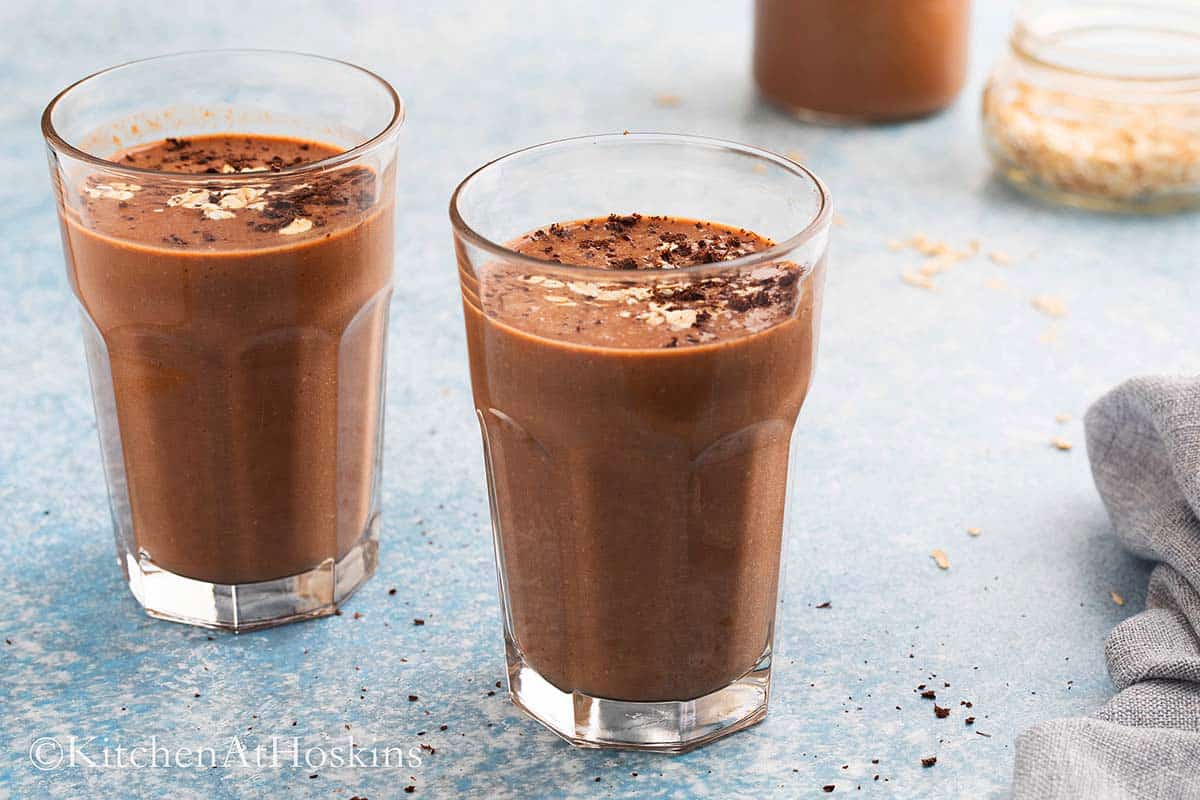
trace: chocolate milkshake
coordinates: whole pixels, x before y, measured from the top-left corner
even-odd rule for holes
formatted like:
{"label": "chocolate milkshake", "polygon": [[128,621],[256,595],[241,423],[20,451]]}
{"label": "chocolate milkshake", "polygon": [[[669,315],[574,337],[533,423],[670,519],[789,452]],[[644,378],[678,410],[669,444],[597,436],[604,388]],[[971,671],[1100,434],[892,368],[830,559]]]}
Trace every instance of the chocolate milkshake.
{"label": "chocolate milkshake", "polygon": [[[812,375],[821,265],[773,261],[743,272],[693,272],[688,268],[746,257],[773,245],[757,234],[707,221],[632,214],[550,224],[508,243],[509,250],[538,259],[596,268],[587,278],[500,263],[478,271],[460,262],[475,406],[484,432],[500,564],[512,644],[529,666],[560,691],[622,701],[651,702],[692,700],[722,689],[756,668],[769,653],[775,611],[791,432]],[[658,278],[652,286],[638,280],[650,272]]]}
{"label": "chocolate milkshake", "polygon": [[482,430],[511,701],[573,745],[684,752],[763,720],[770,696],[782,549],[787,530],[797,526],[797,475],[806,467],[793,430],[811,380],[832,211],[826,188],[809,170],[789,159],[746,145],[701,137],[629,132],[548,142],[511,153],[475,170],[457,188],[450,202],[476,412]]}
{"label": "chocolate milkshake", "polygon": [[69,279],[80,310],[119,563],[134,597],[153,617],[238,631],[332,613],[375,569],[378,544],[384,350],[393,255],[394,182],[403,103],[390,84],[361,67],[315,56],[261,49],[186,52],[123,64],[78,80],[49,102],[41,121],[59,214]]}
{"label": "chocolate milkshake", "polygon": [[[113,164],[149,171],[135,183],[98,174],[59,188],[70,195],[61,222],[71,284],[85,312],[88,353],[97,380],[97,404],[113,403],[119,451],[105,454],[118,465],[124,485],[113,486],[114,506],[126,511],[137,560],[184,578],[220,585],[250,584],[296,576],[337,562],[368,537],[373,556],[381,418],[381,370],[392,265],[393,233],[388,176],[354,165],[291,177],[282,172],[338,154],[340,149],[317,142],[265,136],[232,134],[157,141],[111,154]],[[201,174],[206,179],[181,186],[170,173]]]}

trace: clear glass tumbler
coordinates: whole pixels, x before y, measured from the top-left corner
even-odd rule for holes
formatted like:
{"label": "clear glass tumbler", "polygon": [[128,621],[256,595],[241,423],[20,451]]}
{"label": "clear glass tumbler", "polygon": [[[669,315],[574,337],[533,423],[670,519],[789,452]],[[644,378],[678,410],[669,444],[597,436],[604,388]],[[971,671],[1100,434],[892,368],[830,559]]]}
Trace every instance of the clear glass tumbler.
{"label": "clear glass tumbler", "polygon": [[403,105],[391,86],[374,74],[342,62],[285,52],[215,51],[166,56],[114,67],[79,81],[52,100],[42,116],[70,283],[79,303],[119,561],[137,601],[153,616],[202,626],[242,630],[330,613],[375,570],[378,537],[385,342],[392,274],[395,161]]}
{"label": "clear glass tumbler", "polygon": [[[790,160],[759,149],[717,140],[664,134],[624,134],[571,139],[520,150],[477,169],[458,186],[451,205],[476,411],[483,435],[511,698],[534,718],[574,745],[681,752],[760,721],[767,710],[788,486],[799,470],[793,429],[813,373],[831,211],[828,192],[811,172]],[[594,263],[544,261],[566,240],[599,253],[631,232],[651,232],[671,226],[697,234],[663,233],[658,268],[595,268]],[[675,268],[668,260],[716,241],[705,221],[729,227],[716,261]],[[751,254],[744,246],[755,233],[776,243]],[[538,258],[516,251],[518,241],[539,243]]]}

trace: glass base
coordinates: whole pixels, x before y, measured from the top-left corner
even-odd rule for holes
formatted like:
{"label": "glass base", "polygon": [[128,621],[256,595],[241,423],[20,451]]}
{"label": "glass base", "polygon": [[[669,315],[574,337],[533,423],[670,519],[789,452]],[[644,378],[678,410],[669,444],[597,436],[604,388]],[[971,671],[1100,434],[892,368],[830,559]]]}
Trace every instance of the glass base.
{"label": "glass base", "polygon": [[882,126],[923,119],[934,115],[944,110],[945,106],[919,111],[890,114],[847,114],[817,110],[796,105],[780,100],[763,93],[763,99],[770,105],[804,123],[830,127]]}
{"label": "glass base", "polygon": [[203,627],[242,632],[335,613],[339,605],[372,576],[376,568],[379,536],[379,514],[373,518],[356,544],[340,560],[328,559],[307,572],[269,581],[232,585],[216,584],[177,575],[157,565],[143,552],[124,552],[118,554],[131,591],[149,615],[156,618]]}
{"label": "glass base", "polygon": [[1158,215],[1193,210],[1200,206],[1200,193],[1195,192],[1130,198],[1116,198],[1069,191],[1045,184],[1033,174],[1019,168],[1002,169],[1000,174],[1017,190],[1042,202],[1092,211],[1126,214]]}
{"label": "glass base", "polygon": [[1085,210],[1120,214],[1147,215],[1170,214],[1200,208],[1200,186],[1183,187],[1157,194],[1148,194],[1130,197],[1118,197],[1073,190],[1045,181],[1037,172],[1007,157],[1000,149],[989,141],[993,162],[997,173],[1008,185],[1025,195],[1045,203]]}
{"label": "glass base", "polygon": [[538,722],[576,747],[683,753],[763,721],[767,712],[771,674],[771,657],[769,649],[749,672],[721,689],[692,700],[653,702],[631,702],[594,697],[578,692],[564,692],[550,683],[528,664],[514,643],[506,637],[510,697],[514,704]]}

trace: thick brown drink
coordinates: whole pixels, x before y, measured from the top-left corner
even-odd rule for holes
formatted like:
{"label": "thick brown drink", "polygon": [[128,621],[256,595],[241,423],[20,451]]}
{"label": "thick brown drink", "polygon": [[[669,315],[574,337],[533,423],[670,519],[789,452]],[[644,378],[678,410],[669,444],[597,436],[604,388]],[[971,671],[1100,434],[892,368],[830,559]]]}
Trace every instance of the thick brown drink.
{"label": "thick brown drink", "polygon": [[[633,215],[557,223],[510,241],[508,248],[533,258],[598,268],[612,276],[558,279],[518,264],[492,264],[481,283],[468,263],[460,261],[475,403],[484,433],[508,623],[523,659],[558,690],[627,701],[687,700],[719,690],[752,670],[769,649],[775,611],[791,432],[809,385],[815,352],[817,264],[769,263],[742,274],[681,272],[676,281],[670,270],[732,260],[764,249],[772,243],[751,232],[702,221]],[[653,287],[622,280],[648,270],[662,277]]]}
{"label": "thick brown drink", "polygon": [[754,74],[760,90],[773,102],[805,115],[856,120],[884,121],[926,115],[949,105],[962,87],[966,74],[970,9],[970,0],[755,0]]}
{"label": "thick brown drink", "polygon": [[175,575],[216,584],[246,584],[298,575],[343,557],[364,535],[377,511],[376,475],[381,425],[380,386],[393,245],[391,193],[378,189],[389,178],[359,165],[289,177],[286,170],[339,153],[339,149],[315,142],[248,134],[162,140],[110,156],[119,166],[211,177],[187,188],[147,173],[135,183],[91,176],[78,185],[64,185],[63,233],[71,281],[85,312],[88,346],[99,411],[111,401],[120,431],[107,457],[126,483],[111,488],[117,522],[127,511],[139,557]]}

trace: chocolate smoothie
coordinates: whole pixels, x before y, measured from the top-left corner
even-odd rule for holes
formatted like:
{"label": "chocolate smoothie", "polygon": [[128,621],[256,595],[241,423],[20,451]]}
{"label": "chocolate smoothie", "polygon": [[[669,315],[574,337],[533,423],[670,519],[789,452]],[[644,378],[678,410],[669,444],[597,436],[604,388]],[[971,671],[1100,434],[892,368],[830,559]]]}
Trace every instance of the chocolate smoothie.
{"label": "chocolate smoothie", "polygon": [[966,74],[970,10],[970,0],[755,0],[754,74],[760,89],[769,100],[798,112],[847,119],[883,121],[926,115],[949,105],[962,87]]}
{"label": "chocolate smoothie", "polygon": [[392,266],[391,194],[381,188],[389,178],[362,166],[291,176],[285,170],[334,155],[338,149],[316,142],[254,135],[229,135],[161,141],[116,153],[108,159],[123,167],[207,175],[207,180],[188,185],[148,173],[134,182],[93,175],[79,185],[59,187],[66,196],[62,227],[71,283],[86,313],[86,335],[98,407],[114,406],[120,436],[107,435],[106,456],[126,485],[109,485],[119,528],[129,526],[141,557],[177,575],[218,584],[245,584],[297,575],[346,554],[374,521],[381,426],[379,385]]}
{"label": "chocolate smoothie", "polygon": [[[791,431],[809,385],[815,351],[816,305],[812,288],[822,264],[772,263],[739,273],[671,270],[735,259],[772,245],[758,235],[709,222],[632,214],[549,225],[510,242],[508,248],[535,258],[598,268],[590,279],[512,264],[488,264],[477,281],[468,265],[460,262],[475,403],[484,434],[510,633],[526,662],[560,690],[616,700],[661,701],[691,699],[719,690],[753,669],[769,646],[775,612]],[[656,272],[653,286],[644,281],[647,269]]]}

